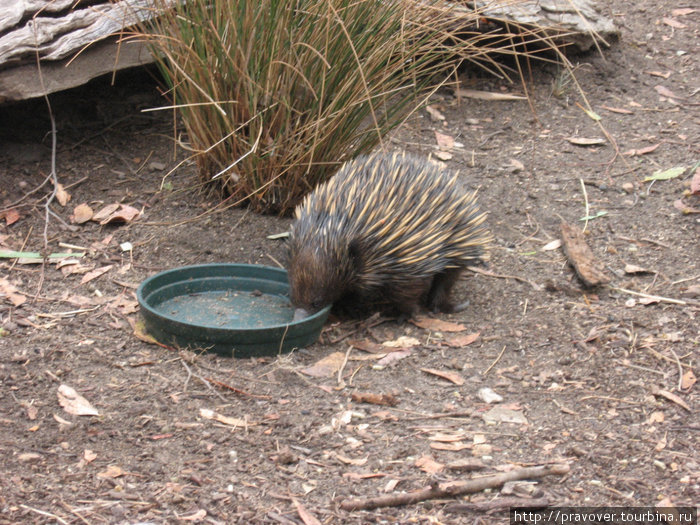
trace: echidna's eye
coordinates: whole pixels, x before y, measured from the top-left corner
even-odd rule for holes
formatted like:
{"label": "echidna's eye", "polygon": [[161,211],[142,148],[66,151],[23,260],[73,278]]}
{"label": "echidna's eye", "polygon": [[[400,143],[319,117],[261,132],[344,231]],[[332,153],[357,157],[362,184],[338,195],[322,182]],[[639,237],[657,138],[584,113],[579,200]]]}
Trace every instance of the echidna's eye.
{"label": "echidna's eye", "polygon": [[321,302],[317,300],[313,301],[312,300],[311,306],[313,310],[320,310],[322,307],[323,306]]}

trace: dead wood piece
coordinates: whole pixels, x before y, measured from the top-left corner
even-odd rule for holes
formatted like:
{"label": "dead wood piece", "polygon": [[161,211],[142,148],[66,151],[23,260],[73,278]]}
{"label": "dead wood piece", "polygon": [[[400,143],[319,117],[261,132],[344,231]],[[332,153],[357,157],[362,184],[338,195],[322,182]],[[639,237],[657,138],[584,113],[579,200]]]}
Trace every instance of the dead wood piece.
{"label": "dead wood piece", "polygon": [[357,510],[369,510],[383,507],[407,505],[431,499],[443,498],[478,492],[486,489],[499,487],[509,481],[514,481],[526,479],[540,478],[549,475],[563,475],[569,472],[570,468],[568,464],[555,464],[551,465],[521,468],[512,471],[470,480],[441,483],[428,486],[422,489],[406,493],[392,494],[363,499],[353,499],[345,500],[340,503],[341,508],[348,511]]}
{"label": "dead wood piece", "polygon": [[582,231],[579,229],[562,221],[561,228],[563,245],[565,253],[570,263],[585,286],[592,287],[611,282],[610,278],[604,273],[599,262],[586,242]]}

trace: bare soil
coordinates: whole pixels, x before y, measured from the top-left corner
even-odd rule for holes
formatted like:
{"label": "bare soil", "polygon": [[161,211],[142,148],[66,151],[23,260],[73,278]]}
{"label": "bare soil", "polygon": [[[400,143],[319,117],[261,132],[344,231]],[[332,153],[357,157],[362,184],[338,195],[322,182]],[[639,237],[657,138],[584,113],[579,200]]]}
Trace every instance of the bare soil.
{"label": "bare soil", "polygon": [[[0,109],[0,208],[19,211],[17,222],[0,226],[0,248],[40,252],[47,237],[49,252],[67,252],[66,244],[87,248],[81,267],[0,262],[0,456],[0,523],[311,523],[314,516],[322,523],[498,523],[507,521],[507,507],[492,514],[452,505],[497,502],[507,497],[545,498],[548,505],[682,506],[700,503],[699,389],[694,381],[700,354],[700,215],[682,213],[673,202],[700,208],[700,199],[687,194],[700,151],[698,39],[700,11],[673,13],[684,5],[665,1],[610,2],[610,12],[622,30],[621,40],[602,53],[577,57],[577,78],[600,122],[582,111],[581,95],[554,65],[535,64],[527,87],[531,102],[458,99],[449,89],[436,95],[432,105],[446,118],[436,122],[423,110],[393,135],[387,147],[434,156],[437,130],[457,141],[446,166],[460,171],[467,186],[478,188],[495,240],[489,269],[463,277],[454,294],[472,303],[465,311],[438,319],[464,325],[459,333],[381,317],[352,320],[329,319],[318,344],[278,357],[236,360],[149,345],[134,335],[136,285],[157,271],[193,263],[236,262],[275,265],[284,251],[283,241],[266,238],[288,229],[289,219],[257,215],[240,208],[215,209],[216,199],[198,190],[195,167],[186,163],[163,181],[163,177],[184,155],[174,147],[172,115],[139,111],[164,104],[154,80],[144,72],[121,74],[113,88],[106,79],[50,98],[58,126],[57,172],[72,199],[65,207],[53,203],[47,225],[43,206],[50,188],[40,185],[50,170],[50,129],[43,100]],[[393,494],[535,465],[567,463],[570,472],[464,496],[446,497],[395,507],[350,511],[339,508],[342,500]],[[586,240],[612,282],[608,285],[585,290],[560,249],[542,249],[560,237],[561,221],[586,229]],[[144,211],[128,224],[69,224],[75,205],[88,202],[94,209],[117,201]],[[418,340],[402,358],[380,367],[374,354],[352,347],[393,341],[404,335]],[[70,385],[100,412],[97,416],[73,416],[60,405],[58,391],[61,384]],[[463,73],[465,88],[523,94],[523,88],[475,72]],[[342,353],[343,369],[329,377],[310,377],[301,371],[335,352]],[[646,176],[678,166],[687,168],[678,178],[644,182]],[[353,394],[382,394],[396,405],[384,406],[353,400]],[[478,392],[488,386],[503,399],[489,405]],[[203,418],[202,408],[244,423]],[[479,338],[468,346],[454,338],[479,332]],[[596,145],[576,145],[571,139],[605,139]],[[512,421],[490,421],[494,407]],[[106,268],[105,273],[87,281],[87,271]]]}

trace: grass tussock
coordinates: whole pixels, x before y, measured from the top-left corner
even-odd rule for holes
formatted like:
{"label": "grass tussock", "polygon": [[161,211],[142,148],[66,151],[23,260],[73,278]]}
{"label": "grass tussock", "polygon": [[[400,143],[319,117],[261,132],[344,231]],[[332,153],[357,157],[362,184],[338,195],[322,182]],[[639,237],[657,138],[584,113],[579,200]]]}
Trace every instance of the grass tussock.
{"label": "grass tussock", "polygon": [[288,213],[309,190],[332,175],[341,163],[382,143],[385,136],[417,109],[462,60],[473,61],[501,76],[505,73],[491,55],[516,52],[514,36],[502,30],[483,31],[478,10],[461,10],[458,24],[442,0],[190,0],[173,6],[171,0],[154,0],[154,7],[163,13],[141,29],[152,45],[187,134],[187,139],[204,181],[216,180],[234,200],[247,203],[257,212]]}

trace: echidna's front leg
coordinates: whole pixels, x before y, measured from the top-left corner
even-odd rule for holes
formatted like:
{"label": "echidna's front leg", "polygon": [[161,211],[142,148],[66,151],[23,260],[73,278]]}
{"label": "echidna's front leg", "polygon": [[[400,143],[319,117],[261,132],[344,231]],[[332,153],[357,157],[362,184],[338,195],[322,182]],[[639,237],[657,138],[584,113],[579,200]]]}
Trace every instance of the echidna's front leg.
{"label": "echidna's front leg", "polygon": [[457,281],[462,271],[462,268],[448,268],[434,276],[430,290],[429,290],[426,303],[429,310],[433,312],[440,312],[449,313],[459,311],[467,306],[468,302],[455,306],[450,300],[450,293]]}

